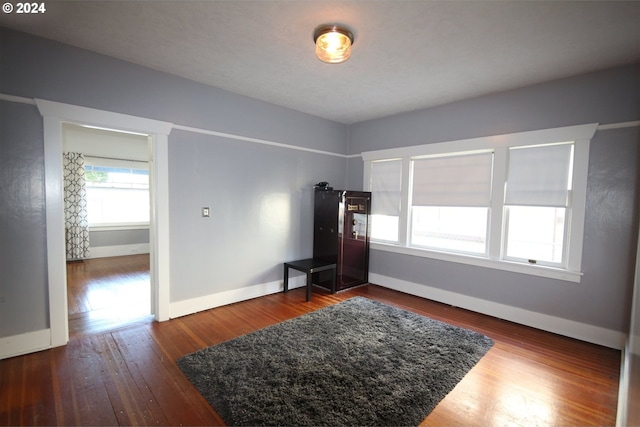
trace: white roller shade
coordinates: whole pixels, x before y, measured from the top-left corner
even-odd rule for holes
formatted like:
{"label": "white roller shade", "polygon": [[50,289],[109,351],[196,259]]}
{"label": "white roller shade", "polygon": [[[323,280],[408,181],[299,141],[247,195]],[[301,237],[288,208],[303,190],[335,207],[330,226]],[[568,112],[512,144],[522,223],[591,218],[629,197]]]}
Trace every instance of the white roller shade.
{"label": "white roller shade", "polygon": [[389,161],[376,161],[371,163],[371,181],[372,203],[372,214],[396,216],[400,216],[401,192],[402,166],[402,160],[391,160]]}
{"label": "white roller shade", "polygon": [[447,206],[470,207],[486,207],[490,205],[493,152],[486,153],[417,159],[413,161],[412,206]]}
{"label": "white roller shade", "polygon": [[568,191],[570,182],[571,164],[573,144],[539,146],[527,148],[513,148],[509,150],[508,174],[505,201],[506,205],[566,207],[568,200]]}

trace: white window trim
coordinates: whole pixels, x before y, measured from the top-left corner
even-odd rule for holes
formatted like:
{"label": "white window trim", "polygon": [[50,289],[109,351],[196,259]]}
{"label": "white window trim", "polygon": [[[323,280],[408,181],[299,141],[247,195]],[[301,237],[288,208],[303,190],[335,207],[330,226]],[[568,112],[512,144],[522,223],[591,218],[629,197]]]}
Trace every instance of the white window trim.
{"label": "white window trim", "polygon": [[[575,282],[580,282],[582,275],[581,269],[587,184],[589,149],[590,142],[598,127],[597,123],[588,124],[444,142],[414,146],[363,152],[362,157],[365,163],[363,181],[363,189],[370,191],[370,162],[378,160],[395,159],[403,159],[402,192],[402,205],[400,214],[399,243],[393,244],[370,242],[373,249],[472,265]],[[494,180],[492,188],[491,221],[492,226],[489,231],[489,246],[488,257],[481,257],[409,247],[408,240],[410,172],[411,159],[420,156],[457,153],[470,153],[489,149],[494,151]],[[502,236],[504,188],[507,170],[507,152],[510,147],[537,145],[568,141],[574,141],[574,159],[570,232],[567,240],[568,251],[565,269],[538,265],[529,265],[502,259]]]}
{"label": "white window trim", "polygon": [[96,225],[89,224],[89,231],[114,231],[137,230],[147,230],[150,228],[150,224],[148,223],[133,223],[111,224],[94,224]]}

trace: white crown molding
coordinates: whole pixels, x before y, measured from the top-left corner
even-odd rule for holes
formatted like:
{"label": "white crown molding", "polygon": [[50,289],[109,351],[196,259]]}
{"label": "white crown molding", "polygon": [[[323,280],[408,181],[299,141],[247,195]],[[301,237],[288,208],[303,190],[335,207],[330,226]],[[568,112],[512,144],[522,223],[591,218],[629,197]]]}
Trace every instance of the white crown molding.
{"label": "white crown molding", "polygon": [[640,127],[640,120],[635,120],[637,121],[632,121],[616,123],[606,124],[600,124],[597,129],[598,131],[616,129],[632,127]]}
{"label": "white crown molding", "polygon": [[325,155],[343,158],[347,158],[347,155],[321,150],[309,148],[287,144],[263,139],[248,137],[240,135],[192,127],[176,124],[174,124],[172,128],[189,132],[215,136],[227,139],[231,139],[254,143],[276,147],[308,152]]}
{"label": "white crown molding", "polygon": [[5,94],[0,93],[0,100],[5,101],[17,103],[27,104],[32,105],[36,105],[36,103],[34,99],[16,96]]}

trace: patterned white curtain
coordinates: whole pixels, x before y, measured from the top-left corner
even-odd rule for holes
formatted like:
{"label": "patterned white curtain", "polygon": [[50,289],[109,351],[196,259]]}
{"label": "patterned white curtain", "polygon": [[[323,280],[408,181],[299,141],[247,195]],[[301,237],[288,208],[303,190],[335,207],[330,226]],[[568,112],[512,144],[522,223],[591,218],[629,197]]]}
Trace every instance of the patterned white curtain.
{"label": "patterned white curtain", "polygon": [[66,260],[81,260],[89,257],[89,236],[87,206],[85,183],[85,168],[84,155],[81,153],[74,153],[68,152],[63,154],[64,186],[65,221],[66,243]]}

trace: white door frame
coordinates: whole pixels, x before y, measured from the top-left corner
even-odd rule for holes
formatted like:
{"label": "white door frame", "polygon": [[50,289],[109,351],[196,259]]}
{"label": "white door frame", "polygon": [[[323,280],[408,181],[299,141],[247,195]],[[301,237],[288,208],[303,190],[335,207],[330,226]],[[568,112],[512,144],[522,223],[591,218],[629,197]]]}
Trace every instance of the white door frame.
{"label": "white door frame", "polygon": [[45,195],[47,239],[47,257],[51,347],[66,345],[69,339],[64,220],[63,192],[62,147],[62,122],[138,132],[150,135],[150,155],[149,164],[151,185],[150,248],[150,269],[152,304],[152,311],[157,321],[169,320],[170,287],[169,248],[168,151],[168,136],[173,126],[171,123],[106,111],[37,99],[36,104],[43,118],[44,128]]}

